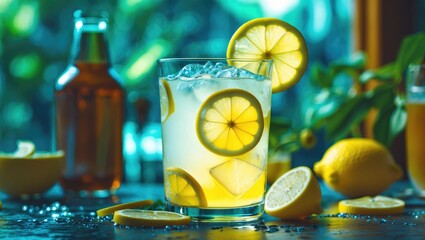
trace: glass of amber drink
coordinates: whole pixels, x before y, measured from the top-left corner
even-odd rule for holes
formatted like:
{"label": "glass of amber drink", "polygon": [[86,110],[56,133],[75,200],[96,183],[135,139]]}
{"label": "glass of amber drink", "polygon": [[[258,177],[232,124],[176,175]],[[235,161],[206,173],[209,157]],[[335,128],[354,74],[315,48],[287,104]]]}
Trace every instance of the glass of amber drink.
{"label": "glass of amber drink", "polygon": [[425,65],[411,65],[409,69],[406,92],[407,92],[407,124],[406,128],[407,162],[407,168],[409,177],[413,186],[420,197],[425,197],[425,148],[423,144],[423,140],[425,135],[425,126],[424,122],[425,116]]}
{"label": "glass of amber drink", "polygon": [[266,185],[266,173],[271,102],[271,60],[229,59],[161,59],[159,63],[160,73],[159,83],[161,110],[164,178],[164,186],[167,205],[170,210],[189,215],[196,221],[248,221],[258,219],[263,212],[263,204]]}

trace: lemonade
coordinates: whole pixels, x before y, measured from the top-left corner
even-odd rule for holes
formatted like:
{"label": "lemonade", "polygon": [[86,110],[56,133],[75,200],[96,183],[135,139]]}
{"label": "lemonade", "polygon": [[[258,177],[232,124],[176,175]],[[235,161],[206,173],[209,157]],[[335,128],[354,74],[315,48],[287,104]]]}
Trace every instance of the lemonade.
{"label": "lemonade", "polygon": [[417,65],[413,64],[410,65],[406,80],[406,90],[407,94],[406,105],[407,114],[406,135],[407,171],[411,182],[417,193],[421,197],[425,198],[425,150],[422,143],[425,132],[425,127],[423,123],[423,120],[425,116],[425,64]]}
{"label": "lemonade", "polygon": [[176,68],[168,67],[178,61],[171,59],[160,60],[162,69],[174,69],[160,79],[161,114],[162,124],[164,178],[166,199],[172,206],[183,209],[184,212],[194,217],[207,218],[217,214],[212,209],[223,212],[232,211],[240,218],[238,208],[248,208],[248,214],[257,217],[261,214],[266,184],[266,172],[268,149],[268,140],[271,104],[271,81],[267,71],[270,61],[253,60],[253,64],[258,64],[259,74],[226,66],[226,60],[222,61],[212,60],[204,64],[184,62],[186,66],[178,73]]}
{"label": "lemonade", "polygon": [[423,120],[425,117],[425,100],[424,102],[408,103],[407,106],[407,114],[408,114],[406,131],[407,151],[407,168],[410,179],[413,185],[416,189],[421,197],[425,197],[425,173],[424,175],[425,167],[425,149],[422,144],[416,144],[422,142],[423,138],[425,134],[425,125],[423,124]]}

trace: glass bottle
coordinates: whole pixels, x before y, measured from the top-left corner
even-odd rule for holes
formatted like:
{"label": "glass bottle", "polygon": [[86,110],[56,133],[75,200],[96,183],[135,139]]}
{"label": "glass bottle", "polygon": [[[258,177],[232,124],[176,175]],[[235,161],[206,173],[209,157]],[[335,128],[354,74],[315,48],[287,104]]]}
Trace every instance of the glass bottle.
{"label": "glass bottle", "polygon": [[66,166],[61,177],[60,184],[65,191],[77,192],[81,197],[86,195],[98,197],[108,196],[119,188],[121,182],[123,158],[122,145],[122,130],[124,118],[124,104],[125,94],[122,82],[117,74],[112,68],[109,56],[107,36],[108,24],[108,16],[106,12],[91,12],[75,11],[74,16],[74,34],[71,53],[70,65],[58,79],[55,86],[56,128],[56,147],[66,153]]}

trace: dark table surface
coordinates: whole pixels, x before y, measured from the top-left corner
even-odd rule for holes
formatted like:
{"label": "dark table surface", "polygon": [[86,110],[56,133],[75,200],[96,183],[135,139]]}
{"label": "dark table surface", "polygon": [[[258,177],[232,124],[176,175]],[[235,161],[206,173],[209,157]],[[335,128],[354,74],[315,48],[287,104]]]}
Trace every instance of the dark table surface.
{"label": "dark table surface", "polygon": [[418,199],[413,194],[410,184],[406,181],[401,181],[394,184],[383,195],[402,198],[406,201],[406,207],[403,214],[390,216],[366,216],[339,214],[335,204],[344,197],[330,190],[322,184],[323,206],[325,211],[320,215],[311,217],[305,220],[289,221],[282,221],[265,214],[259,221],[247,223],[193,223],[186,227],[143,228],[115,226],[110,217],[104,218],[98,218],[95,213],[97,209],[119,203],[145,199],[164,200],[163,187],[159,184],[124,184],[119,190],[115,197],[104,199],[83,199],[65,196],[59,186],[55,186],[40,198],[35,200],[12,199],[0,193],[0,199],[3,203],[3,207],[0,211],[0,239],[18,239],[22,238],[35,239],[166,239],[217,239],[221,240],[228,239],[339,239],[425,239],[425,200]]}

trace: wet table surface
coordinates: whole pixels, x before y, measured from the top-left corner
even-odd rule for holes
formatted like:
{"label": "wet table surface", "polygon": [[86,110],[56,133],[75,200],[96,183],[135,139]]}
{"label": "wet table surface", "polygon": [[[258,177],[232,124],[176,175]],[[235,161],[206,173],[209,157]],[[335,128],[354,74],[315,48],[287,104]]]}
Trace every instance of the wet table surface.
{"label": "wet table surface", "polygon": [[265,214],[259,221],[246,223],[196,223],[183,227],[145,228],[125,227],[114,225],[110,217],[98,218],[95,213],[97,209],[119,203],[145,199],[164,200],[162,184],[124,184],[120,189],[115,197],[106,199],[82,199],[64,196],[59,186],[55,186],[37,200],[30,200],[12,199],[0,193],[0,199],[3,203],[3,207],[0,211],[0,239],[15,239],[19,238],[38,239],[179,239],[218,239],[222,240],[227,239],[325,239],[425,239],[425,201],[413,196],[410,184],[406,181],[401,181],[392,185],[383,195],[402,198],[406,201],[406,208],[403,214],[390,216],[356,216],[337,213],[336,203],[344,197],[322,185],[322,189],[324,213],[304,220],[290,221],[281,221]]}

